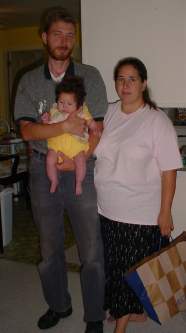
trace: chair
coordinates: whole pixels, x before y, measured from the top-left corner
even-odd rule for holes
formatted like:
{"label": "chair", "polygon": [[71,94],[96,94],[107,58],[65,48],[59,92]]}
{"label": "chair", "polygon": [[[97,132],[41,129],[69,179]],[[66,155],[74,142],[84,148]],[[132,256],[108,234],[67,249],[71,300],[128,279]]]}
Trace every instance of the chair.
{"label": "chair", "polygon": [[21,182],[22,182],[24,190],[25,189],[27,189],[28,183],[28,171],[26,170],[19,170],[19,166],[20,158],[19,154],[10,154],[6,155],[4,154],[0,154],[0,162],[6,161],[10,161],[11,163],[11,165],[8,172],[7,172],[3,175],[0,174],[0,185],[5,186],[3,187],[11,186],[16,183]]}
{"label": "chair", "polygon": [[[0,154],[0,163],[3,162],[8,164],[4,166],[5,173],[0,174],[0,185],[4,187],[11,186],[12,188],[13,184],[20,183],[22,186],[21,192],[13,196],[20,196],[22,193],[25,197],[27,206],[29,206],[29,202],[28,179],[28,171],[26,170],[21,171],[18,167],[19,167],[20,157],[18,154],[11,154],[7,155],[3,154]],[[0,250],[3,254],[3,245],[2,226],[0,222],[0,224]]]}

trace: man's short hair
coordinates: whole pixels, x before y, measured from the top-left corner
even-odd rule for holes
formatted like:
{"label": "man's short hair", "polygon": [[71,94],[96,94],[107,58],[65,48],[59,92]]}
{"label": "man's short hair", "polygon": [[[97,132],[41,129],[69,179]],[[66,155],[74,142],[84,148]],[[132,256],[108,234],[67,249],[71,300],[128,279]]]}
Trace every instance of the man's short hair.
{"label": "man's short hair", "polygon": [[40,35],[44,32],[48,32],[49,29],[51,25],[55,22],[59,21],[63,21],[67,23],[72,23],[76,29],[76,21],[72,15],[68,12],[68,10],[60,6],[55,6],[57,7],[50,7],[45,10],[42,15],[40,21],[39,35],[42,36]]}

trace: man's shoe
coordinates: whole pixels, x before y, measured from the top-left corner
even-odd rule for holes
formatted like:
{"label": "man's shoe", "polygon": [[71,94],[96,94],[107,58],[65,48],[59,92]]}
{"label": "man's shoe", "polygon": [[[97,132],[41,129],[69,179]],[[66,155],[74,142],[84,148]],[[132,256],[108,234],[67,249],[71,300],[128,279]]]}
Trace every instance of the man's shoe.
{"label": "man's shoe", "polygon": [[69,309],[63,312],[58,312],[54,311],[49,308],[46,313],[42,316],[40,318],[38,322],[38,327],[41,329],[46,329],[50,328],[54,326],[58,323],[61,318],[65,318],[71,315],[72,313],[72,307],[69,308]]}
{"label": "man's shoe", "polygon": [[94,322],[87,322],[87,324],[86,328],[85,333],[103,333],[103,322],[101,321],[98,321]]}

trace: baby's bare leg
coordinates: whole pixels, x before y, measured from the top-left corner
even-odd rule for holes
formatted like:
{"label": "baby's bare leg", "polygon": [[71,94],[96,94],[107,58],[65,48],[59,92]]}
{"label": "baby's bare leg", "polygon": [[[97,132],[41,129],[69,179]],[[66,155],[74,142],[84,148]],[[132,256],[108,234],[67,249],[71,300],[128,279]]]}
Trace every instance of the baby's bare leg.
{"label": "baby's bare leg", "polygon": [[54,150],[50,149],[49,149],[47,154],[46,163],[46,168],[48,177],[51,182],[50,192],[53,193],[54,193],[57,187],[58,183],[58,179],[57,170],[56,166],[58,157],[57,153]]}
{"label": "baby's bare leg", "polygon": [[83,151],[74,157],[75,166],[76,182],[76,195],[80,195],[82,192],[82,183],[85,177],[86,171],[86,161],[85,154]]}

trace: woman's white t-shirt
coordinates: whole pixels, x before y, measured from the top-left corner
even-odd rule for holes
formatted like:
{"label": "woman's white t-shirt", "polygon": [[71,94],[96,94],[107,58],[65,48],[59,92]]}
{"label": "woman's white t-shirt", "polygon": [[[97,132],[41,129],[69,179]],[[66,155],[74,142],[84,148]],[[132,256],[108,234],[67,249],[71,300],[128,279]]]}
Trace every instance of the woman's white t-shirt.
{"label": "woman's white t-shirt", "polygon": [[173,125],[164,112],[159,110],[150,109],[148,105],[139,109],[135,112],[128,114],[121,112],[121,102],[119,101],[110,105],[104,120],[104,130],[100,141],[95,151],[96,158],[97,156],[95,171],[95,184],[97,191],[99,213],[108,218],[114,220],[121,222],[145,225],[156,225],[160,209],[161,193],[161,171],[177,169],[182,167],[182,163],[177,142],[176,134]]}

